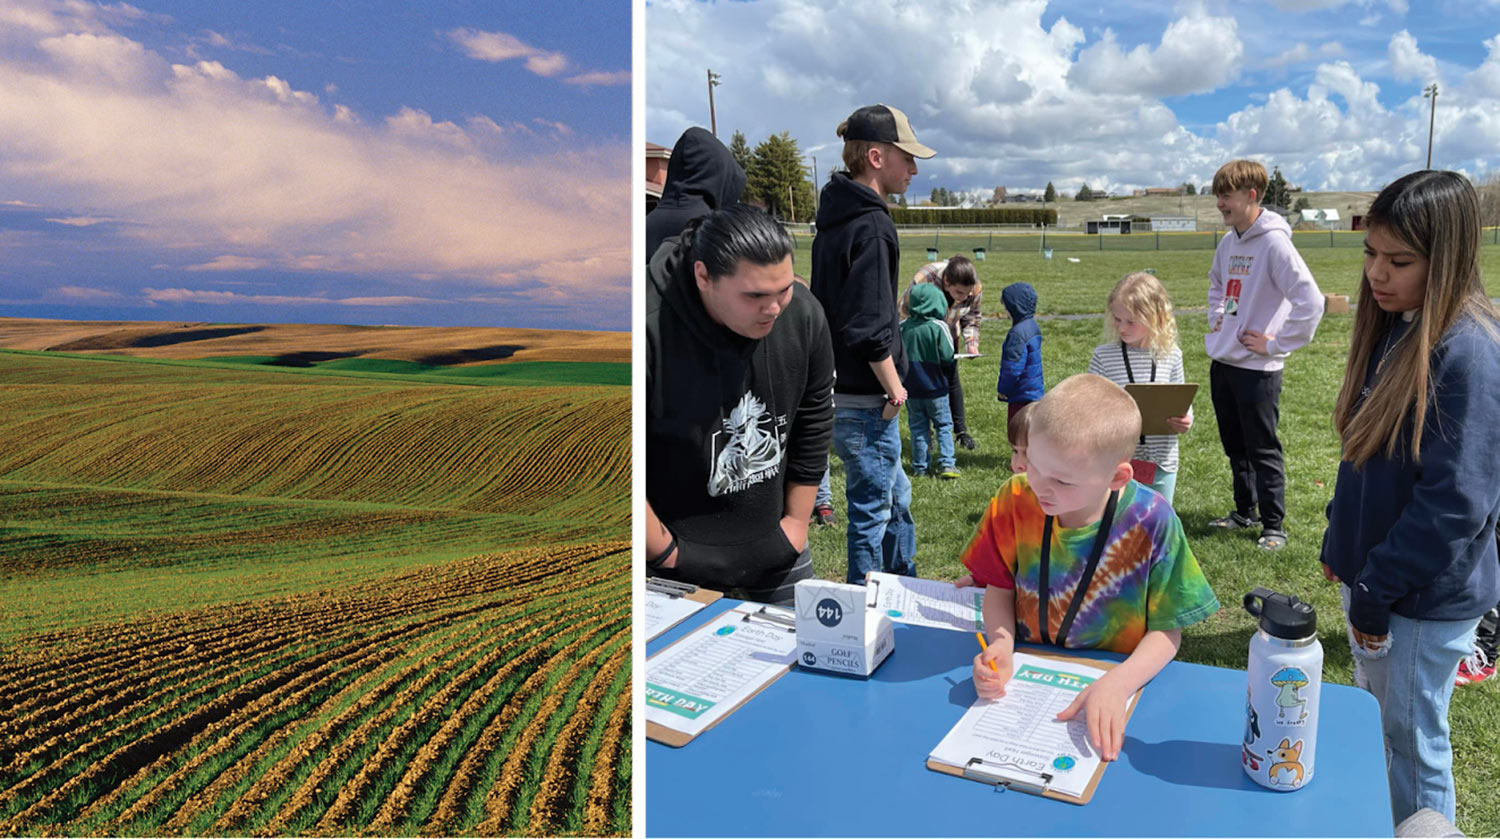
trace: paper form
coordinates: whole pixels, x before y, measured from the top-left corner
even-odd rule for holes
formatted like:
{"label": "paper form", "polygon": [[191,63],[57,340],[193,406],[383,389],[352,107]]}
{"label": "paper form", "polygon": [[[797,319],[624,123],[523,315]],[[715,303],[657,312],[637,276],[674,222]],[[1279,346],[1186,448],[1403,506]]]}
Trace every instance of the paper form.
{"label": "paper form", "polygon": [[945,581],[922,579],[872,571],[866,586],[874,591],[876,599],[875,607],[895,622],[969,632],[983,631],[982,605],[983,589],[978,587],[956,587]]}
{"label": "paper form", "polygon": [[707,604],[684,597],[674,597],[647,589],[644,603],[648,640],[653,639],[701,609]]}
{"label": "paper form", "polygon": [[1051,790],[1080,798],[1100,764],[1100,758],[1088,741],[1087,726],[1083,713],[1065,724],[1055,719],[1085,687],[1103,675],[1105,671],[1072,662],[1064,662],[1017,652],[1014,657],[1014,673],[1002,698],[976,701],[930,755],[932,759],[952,766],[966,767],[975,756],[984,762],[974,766],[984,772],[1035,786],[1045,785]]}
{"label": "paper form", "polygon": [[737,610],[728,612],[647,661],[646,686],[647,720],[693,736],[702,732],[782,672],[795,660],[796,638],[788,610],[773,610],[787,617],[785,626],[755,618],[745,620],[750,611]]}

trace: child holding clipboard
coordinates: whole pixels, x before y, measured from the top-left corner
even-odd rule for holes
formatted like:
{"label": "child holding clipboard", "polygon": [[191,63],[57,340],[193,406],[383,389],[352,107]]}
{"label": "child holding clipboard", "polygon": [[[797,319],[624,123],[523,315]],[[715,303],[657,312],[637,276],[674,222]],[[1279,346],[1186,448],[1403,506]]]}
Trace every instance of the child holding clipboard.
{"label": "child holding clipboard", "polygon": [[[1094,350],[1087,371],[1104,376],[1122,387],[1128,384],[1158,382],[1181,384],[1185,381],[1182,354],[1176,340],[1177,330],[1171,300],[1157,277],[1147,272],[1136,272],[1122,278],[1108,295],[1103,342]],[[1178,435],[1192,428],[1193,416],[1191,408],[1183,415],[1168,418],[1167,423],[1173,434],[1142,435],[1132,458],[1135,479],[1152,487],[1171,503],[1174,495],[1179,461]]]}

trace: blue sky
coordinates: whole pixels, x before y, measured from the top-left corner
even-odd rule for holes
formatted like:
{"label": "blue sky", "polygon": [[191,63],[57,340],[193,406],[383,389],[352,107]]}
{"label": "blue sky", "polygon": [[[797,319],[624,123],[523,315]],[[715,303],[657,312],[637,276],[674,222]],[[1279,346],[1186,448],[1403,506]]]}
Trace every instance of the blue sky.
{"label": "blue sky", "polygon": [[1280,167],[1292,182],[1313,189],[1370,190],[1425,164],[1429,113],[1422,87],[1439,84],[1433,166],[1460,170],[1480,180],[1500,172],[1500,0],[1417,2],[1406,0],[1271,0],[1253,3],[1068,0],[933,0],[921,4],[897,0],[751,0],[747,3],[651,0],[647,8],[646,139],[669,146],[687,126],[708,123],[704,68],[724,76],[714,94],[721,138],[740,129],[753,145],[774,132],[789,131],[825,176],[838,159],[837,123],[858,106],[882,101],[903,109],[937,157],[920,163],[910,193],[921,199],[935,186],[988,191],[997,185],[1039,190],[1049,181],[1068,192],[1082,183],[1113,190],[1207,182],[1221,162],[1251,156]]}
{"label": "blue sky", "polygon": [[630,2],[567,0],[540,5],[484,2],[264,2],[225,4],[164,0],[101,4],[70,0],[0,0],[0,315],[57,318],[524,326],[622,330],[630,328],[631,94]]}

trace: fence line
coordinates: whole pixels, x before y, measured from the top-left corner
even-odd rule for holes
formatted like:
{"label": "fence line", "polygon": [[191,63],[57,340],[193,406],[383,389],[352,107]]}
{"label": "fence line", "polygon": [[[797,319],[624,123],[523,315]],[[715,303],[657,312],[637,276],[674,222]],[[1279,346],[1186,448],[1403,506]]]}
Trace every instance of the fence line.
{"label": "fence line", "polygon": [[[972,251],[979,260],[990,253],[1117,251],[1214,250],[1224,233],[1223,229],[1191,232],[1144,232],[1097,234],[1057,231],[1051,228],[1016,231],[981,226],[957,227],[944,226],[918,228],[904,227],[898,228],[902,249],[920,252],[925,249],[932,259],[963,251]],[[1365,231],[1335,230],[1310,230],[1292,232],[1293,242],[1300,248],[1363,248]],[[803,229],[788,228],[799,248],[810,246],[813,235],[805,225],[796,225]],[[1481,243],[1488,245],[1500,245],[1500,226],[1482,228]]]}

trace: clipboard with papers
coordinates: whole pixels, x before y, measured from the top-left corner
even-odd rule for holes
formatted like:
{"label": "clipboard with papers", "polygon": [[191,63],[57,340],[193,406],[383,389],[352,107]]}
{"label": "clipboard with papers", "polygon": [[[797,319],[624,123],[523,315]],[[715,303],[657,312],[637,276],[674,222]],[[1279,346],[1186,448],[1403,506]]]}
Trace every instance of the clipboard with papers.
{"label": "clipboard with papers", "polygon": [[[1109,662],[1029,650],[1015,653],[1013,674],[1004,696],[994,700],[977,700],[931,753],[925,765],[932,770],[983,783],[1079,805],[1089,803],[1108,764],[1101,759],[1089,741],[1082,715],[1065,724],[1054,719],[1082,689],[1116,664]],[[1139,690],[1130,700],[1126,718],[1135,711],[1140,695]]]}
{"label": "clipboard with papers", "polygon": [[797,653],[796,623],[793,611],[749,602],[717,617],[646,660],[646,738],[674,747],[682,747],[719,723],[790,670]]}
{"label": "clipboard with papers", "polygon": [[1125,385],[1124,389],[1136,402],[1142,417],[1142,435],[1177,434],[1167,424],[1167,418],[1186,416],[1198,388],[1197,383],[1134,383]]}
{"label": "clipboard with papers", "polygon": [[644,616],[648,640],[652,640],[708,605],[720,599],[723,595],[719,592],[665,578],[647,577],[642,612]]}

